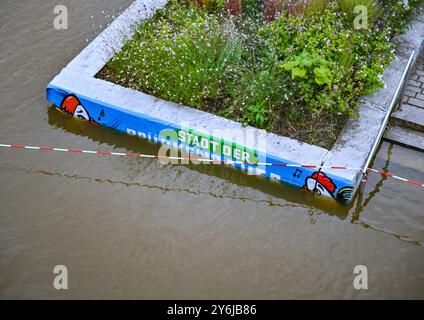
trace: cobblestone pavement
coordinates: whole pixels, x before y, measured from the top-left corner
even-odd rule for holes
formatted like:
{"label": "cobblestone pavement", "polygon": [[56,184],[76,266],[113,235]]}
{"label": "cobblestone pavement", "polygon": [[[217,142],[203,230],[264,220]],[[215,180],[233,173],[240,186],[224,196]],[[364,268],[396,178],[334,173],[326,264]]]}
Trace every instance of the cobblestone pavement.
{"label": "cobblestone pavement", "polygon": [[404,95],[402,101],[403,106],[406,107],[411,106],[415,107],[424,108],[424,52],[422,52],[416,64],[415,69],[411,74],[408,80],[404,91]]}
{"label": "cobblestone pavement", "polygon": [[408,78],[403,94],[400,106],[391,116],[391,124],[385,132],[385,139],[395,143],[422,151],[424,151],[424,50],[418,58],[415,66]]}

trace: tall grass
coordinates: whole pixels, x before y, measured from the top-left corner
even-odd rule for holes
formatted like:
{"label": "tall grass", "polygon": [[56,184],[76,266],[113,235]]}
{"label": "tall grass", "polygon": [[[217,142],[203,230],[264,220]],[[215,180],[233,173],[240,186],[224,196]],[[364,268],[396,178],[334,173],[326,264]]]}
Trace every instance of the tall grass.
{"label": "tall grass", "polygon": [[381,12],[381,8],[378,1],[372,0],[336,0],[340,11],[345,14],[350,22],[353,22],[356,17],[358,16],[358,12],[355,12],[355,8],[360,8],[360,6],[365,7],[367,11],[367,16],[370,22],[371,22],[377,18]]}

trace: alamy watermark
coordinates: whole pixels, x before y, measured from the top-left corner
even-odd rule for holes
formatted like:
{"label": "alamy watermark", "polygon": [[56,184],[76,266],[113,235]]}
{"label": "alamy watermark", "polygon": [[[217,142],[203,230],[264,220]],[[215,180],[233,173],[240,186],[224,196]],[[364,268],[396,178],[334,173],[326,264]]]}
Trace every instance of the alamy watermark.
{"label": "alamy watermark", "polygon": [[54,277],[53,286],[56,290],[67,290],[68,288],[68,270],[66,266],[62,265],[58,265],[54,267],[53,272],[53,273],[57,275]]}
{"label": "alamy watermark", "polygon": [[366,6],[362,5],[358,5],[354,7],[354,13],[357,15],[354,20],[354,28],[358,30],[361,29],[367,29],[368,27],[368,10]]}
{"label": "alamy watermark", "polygon": [[[68,10],[67,6],[63,5],[56,5],[53,10],[55,16],[53,21],[53,25],[56,30],[68,30],[69,26],[68,21]],[[353,13],[357,15],[354,20],[354,28],[358,30],[361,29],[368,29],[368,8],[364,5],[358,5],[354,7]]]}
{"label": "alamy watermark", "polygon": [[55,16],[53,21],[53,25],[56,30],[68,30],[69,26],[68,25],[68,10],[66,6],[64,5],[58,5],[54,7],[53,11]]}
{"label": "alamy watermark", "polygon": [[357,265],[354,267],[353,274],[357,275],[355,276],[353,281],[353,285],[356,290],[367,290],[368,288],[368,270],[366,266],[362,265]]}

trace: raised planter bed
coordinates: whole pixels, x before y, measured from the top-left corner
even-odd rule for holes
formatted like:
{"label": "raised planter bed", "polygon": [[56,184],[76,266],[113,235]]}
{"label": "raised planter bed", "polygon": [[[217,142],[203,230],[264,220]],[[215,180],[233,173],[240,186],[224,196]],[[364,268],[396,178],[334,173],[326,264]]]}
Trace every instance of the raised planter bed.
{"label": "raised planter bed", "polygon": [[[73,116],[115,129],[123,133],[160,143],[168,144],[200,157],[221,160],[247,173],[261,175],[276,181],[315,191],[320,194],[345,202],[350,202],[357,187],[361,174],[360,170],[318,170],[312,167],[297,168],[283,165],[288,164],[308,164],[320,166],[344,166],[360,168],[364,165],[374,142],[390,98],[396,86],[408,57],[409,50],[401,50],[393,65],[385,74],[386,87],[371,98],[364,98],[360,104],[358,118],[349,121],[334,147],[330,150],[264,131],[202,111],[162,100],[142,92],[127,88],[96,78],[98,73],[133,34],[133,29],[141,20],[151,17],[157,9],[163,7],[168,1],[137,0],[127,10],[90,44],[65,68],[47,85],[47,99],[56,105],[58,109]],[[417,39],[424,34],[423,22],[418,20],[413,26],[414,30],[403,36],[401,47],[412,49],[419,47],[420,43]],[[272,163],[278,166],[256,164]]]}

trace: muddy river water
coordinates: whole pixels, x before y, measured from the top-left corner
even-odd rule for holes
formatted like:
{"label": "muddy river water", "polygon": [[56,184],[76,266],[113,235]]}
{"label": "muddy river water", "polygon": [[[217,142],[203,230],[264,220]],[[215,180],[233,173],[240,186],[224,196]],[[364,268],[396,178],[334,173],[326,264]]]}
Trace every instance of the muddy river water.
{"label": "muddy river water", "polygon": [[[310,198],[295,189],[273,184],[216,166],[164,166],[153,160],[74,154],[70,155],[0,149],[0,298],[239,298],[424,298],[424,191],[418,187],[372,174],[364,193],[349,207]],[[44,98],[46,84],[92,39],[129,4],[132,0],[63,0],[69,11],[69,29],[58,31],[53,26],[55,0],[0,0],[0,143],[20,144],[152,153],[157,150],[157,146],[106,129],[89,126],[68,118],[54,109]],[[373,165],[419,181],[424,181],[424,155],[417,152],[383,142]],[[64,264],[68,269],[69,290],[58,291],[53,288],[53,267]],[[353,285],[355,265],[365,265],[368,270],[368,290],[356,290]]]}

